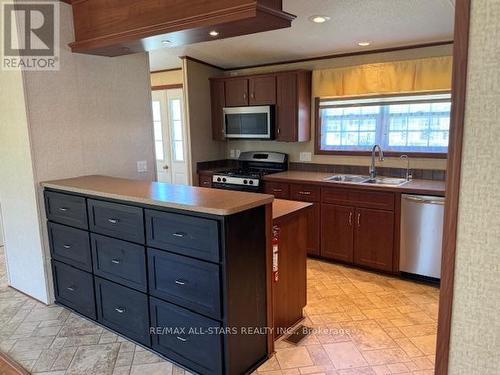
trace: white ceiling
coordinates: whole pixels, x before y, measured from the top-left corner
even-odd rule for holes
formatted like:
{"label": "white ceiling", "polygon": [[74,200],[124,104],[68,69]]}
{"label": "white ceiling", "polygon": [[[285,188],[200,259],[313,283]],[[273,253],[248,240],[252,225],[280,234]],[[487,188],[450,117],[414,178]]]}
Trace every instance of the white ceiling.
{"label": "white ceiling", "polygon": [[[290,28],[243,36],[200,43],[174,48],[164,48],[150,52],[150,66],[152,71],[180,67],[179,56],[187,55],[224,68],[229,68],[297,59],[364,50],[356,45],[358,41],[371,41],[372,45],[363,49],[377,49],[440,41],[447,41],[453,39],[454,11],[454,0],[283,0],[284,11],[297,15]],[[314,14],[328,15],[332,19],[325,24],[314,24],[307,19]]]}

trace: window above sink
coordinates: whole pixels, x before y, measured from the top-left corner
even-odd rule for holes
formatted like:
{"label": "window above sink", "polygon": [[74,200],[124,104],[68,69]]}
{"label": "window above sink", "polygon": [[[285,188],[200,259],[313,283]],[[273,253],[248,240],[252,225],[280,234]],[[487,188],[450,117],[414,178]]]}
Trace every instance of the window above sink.
{"label": "window above sink", "polygon": [[397,156],[403,154],[422,157],[446,157],[448,148],[451,102],[451,94],[448,92],[405,95],[328,99],[324,98],[317,100],[317,154],[355,154],[359,155],[368,154],[374,144],[380,144],[388,156]]}

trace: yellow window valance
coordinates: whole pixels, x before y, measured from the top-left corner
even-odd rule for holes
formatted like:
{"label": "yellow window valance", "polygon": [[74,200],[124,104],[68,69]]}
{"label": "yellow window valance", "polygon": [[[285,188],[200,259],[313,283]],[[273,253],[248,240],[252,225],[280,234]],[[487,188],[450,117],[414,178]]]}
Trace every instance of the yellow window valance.
{"label": "yellow window valance", "polygon": [[330,97],[384,94],[394,93],[451,90],[452,64],[452,56],[446,56],[413,60],[381,63],[339,68],[315,70],[313,74],[313,93],[315,97]]}

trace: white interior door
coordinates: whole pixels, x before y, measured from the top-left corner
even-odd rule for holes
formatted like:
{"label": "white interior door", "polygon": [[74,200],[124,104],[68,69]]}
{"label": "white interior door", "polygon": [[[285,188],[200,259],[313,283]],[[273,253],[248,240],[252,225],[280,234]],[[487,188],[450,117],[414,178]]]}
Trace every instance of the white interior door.
{"label": "white interior door", "polygon": [[156,161],[157,175],[157,181],[178,184],[188,184],[188,173],[187,150],[186,144],[187,134],[184,118],[183,101],[183,93],[182,89],[170,89],[153,91],[152,96]]}
{"label": "white interior door", "polygon": [[168,123],[168,115],[166,90],[152,91],[152,103],[153,115],[154,137],[156,162],[157,180],[160,182],[172,183],[172,177],[170,169],[170,149],[169,151],[170,137]]}

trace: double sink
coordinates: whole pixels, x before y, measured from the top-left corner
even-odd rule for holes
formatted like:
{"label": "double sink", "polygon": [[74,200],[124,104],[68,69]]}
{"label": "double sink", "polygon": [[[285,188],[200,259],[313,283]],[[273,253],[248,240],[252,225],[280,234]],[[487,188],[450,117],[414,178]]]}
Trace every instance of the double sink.
{"label": "double sink", "polygon": [[356,175],[349,175],[336,175],[325,178],[325,181],[329,182],[344,183],[366,185],[395,186],[400,186],[405,184],[409,181],[403,178],[399,178],[381,177],[370,178],[370,176]]}

